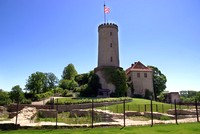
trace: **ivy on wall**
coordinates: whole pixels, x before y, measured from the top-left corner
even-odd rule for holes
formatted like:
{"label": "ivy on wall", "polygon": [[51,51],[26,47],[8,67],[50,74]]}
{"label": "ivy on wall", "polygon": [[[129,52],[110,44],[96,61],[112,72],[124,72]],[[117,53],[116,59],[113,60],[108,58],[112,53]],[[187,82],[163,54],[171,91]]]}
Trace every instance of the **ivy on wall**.
{"label": "ivy on wall", "polygon": [[126,74],[124,70],[122,69],[124,68],[120,68],[106,67],[108,68],[104,68],[104,76],[105,80],[109,83],[111,83],[115,86],[116,90],[115,88],[115,93],[111,94],[111,96],[115,97],[119,97],[126,96],[126,94],[128,87],[126,81]]}

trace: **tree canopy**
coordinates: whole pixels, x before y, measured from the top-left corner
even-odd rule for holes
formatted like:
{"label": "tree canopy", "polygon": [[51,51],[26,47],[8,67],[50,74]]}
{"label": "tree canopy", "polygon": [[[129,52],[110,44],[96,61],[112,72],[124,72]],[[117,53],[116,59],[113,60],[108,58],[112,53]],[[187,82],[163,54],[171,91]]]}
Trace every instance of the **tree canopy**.
{"label": "tree canopy", "polygon": [[5,105],[10,103],[11,101],[9,97],[9,96],[8,92],[6,92],[1,89],[0,90],[0,105]]}
{"label": "tree canopy", "polygon": [[160,93],[164,91],[166,89],[166,85],[167,79],[165,75],[161,73],[161,72],[157,67],[151,66],[147,66],[153,69],[153,81],[155,100],[157,100],[157,96],[161,94]]}
{"label": "tree canopy", "polygon": [[25,99],[24,94],[21,87],[18,85],[17,85],[13,87],[12,88],[9,94],[10,95],[10,99],[14,102],[19,102],[17,101],[21,102]]}
{"label": "tree canopy", "polygon": [[36,94],[44,93],[54,88],[58,82],[58,80],[56,76],[52,73],[47,73],[38,72],[31,74],[31,77],[30,75],[25,86],[27,88],[25,89],[31,92],[31,93]]}
{"label": "tree canopy", "polygon": [[62,78],[64,79],[73,80],[78,73],[77,72],[73,64],[67,64],[69,65],[65,67],[63,71]]}

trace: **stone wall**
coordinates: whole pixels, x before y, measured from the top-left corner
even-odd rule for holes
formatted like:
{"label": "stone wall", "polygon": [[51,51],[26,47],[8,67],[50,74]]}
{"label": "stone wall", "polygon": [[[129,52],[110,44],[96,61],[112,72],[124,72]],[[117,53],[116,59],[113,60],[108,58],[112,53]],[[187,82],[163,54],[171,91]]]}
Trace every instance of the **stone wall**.
{"label": "stone wall", "polygon": [[[196,110],[194,109],[189,110],[187,109],[177,109],[177,115],[196,115]],[[175,110],[173,109],[171,109],[167,111],[168,114],[175,115]],[[200,110],[199,113],[200,115]]]}
{"label": "stone wall", "polygon": [[[18,111],[19,110],[20,111],[25,107],[35,107],[37,109],[51,109],[54,107],[51,105],[38,105],[24,104],[20,104],[19,107]],[[17,105],[16,104],[12,104],[8,106],[7,107],[7,111],[10,112],[16,112],[17,110]]]}
{"label": "stone wall", "polygon": [[[78,104],[62,105],[58,105],[58,112],[68,112],[74,109],[87,109],[92,107],[92,103],[87,103],[83,104]],[[19,111],[23,109],[25,107],[35,107],[37,109],[56,109],[56,105],[36,105],[24,104],[20,104],[19,107]],[[119,102],[108,102],[98,103],[94,103],[94,107],[99,107],[107,105],[105,106],[107,106],[115,104],[119,104],[123,102],[121,101],[117,101]],[[10,104],[7,108],[8,112],[16,112],[17,110],[17,105],[15,104],[11,105]],[[131,102],[133,100],[127,100],[129,101],[125,101],[127,102]]]}
{"label": "stone wall", "polygon": [[39,111],[38,109],[38,113],[39,117],[46,118],[55,118],[57,114],[57,111],[54,109],[40,109]]}

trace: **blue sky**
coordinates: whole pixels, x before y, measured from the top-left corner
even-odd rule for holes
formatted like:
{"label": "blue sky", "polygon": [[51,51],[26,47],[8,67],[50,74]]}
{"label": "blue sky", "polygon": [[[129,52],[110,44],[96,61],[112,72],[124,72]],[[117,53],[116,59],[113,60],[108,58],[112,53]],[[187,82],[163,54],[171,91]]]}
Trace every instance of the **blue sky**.
{"label": "blue sky", "polygon": [[[79,73],[86,73],[94,69],[97,65],[97,50],[98,36],[97,27],[104,21],[103,14],[103,0],[0,0],[0,89],[10,91],[13,86],[20,85],[23,89],[29,76],[37,71],[54,73],[60,79],[64,68],[70,63],[73,63]],[[200,91],[199,83],[200,81],[200,27],[200,0],[106,0],[107,5],[112,10],[107,16],[108,22],[116,23],[119,27],[120,66],[126,69],[136,61],[140,61],[146,65],[152,65],[158,67],[167,78],[167,90],[171,91],[190,90],[195,90]]]}

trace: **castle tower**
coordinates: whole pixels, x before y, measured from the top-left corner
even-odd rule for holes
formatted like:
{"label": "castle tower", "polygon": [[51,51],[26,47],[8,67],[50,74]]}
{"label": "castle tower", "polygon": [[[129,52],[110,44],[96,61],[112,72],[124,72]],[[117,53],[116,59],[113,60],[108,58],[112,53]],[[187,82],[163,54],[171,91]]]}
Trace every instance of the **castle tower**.
{"label": "castle tower", "polygon": [[118,26],[114,24],[109,23],[105,24],[106,23],[102,24],[98,27],[98,36],[99,34],[98,43],[98,67],[106,67],[110,66],[119,67],[119,55],[118,38]]}
{"label": "castle tower", "polygon": [[115,24],[109,23],[105,23],[98,26],[98,64],[97,68],[94,69],[95,75],[96,73],[99,77],[101,86],[102,89],[98,90],[103,93],[100,94],[104,97],[109,97],[111,93],[114,93],[116,88],[114,84],[108,81],[106,78],[105,70],[110,69],[114,69],[119,68],[119,55],[118,36],[118,26]]}

